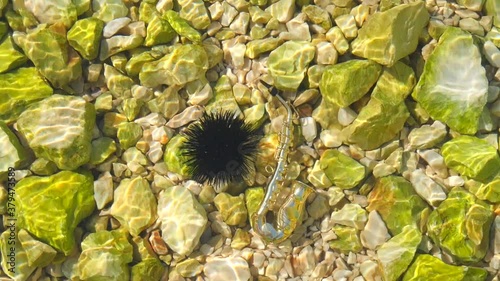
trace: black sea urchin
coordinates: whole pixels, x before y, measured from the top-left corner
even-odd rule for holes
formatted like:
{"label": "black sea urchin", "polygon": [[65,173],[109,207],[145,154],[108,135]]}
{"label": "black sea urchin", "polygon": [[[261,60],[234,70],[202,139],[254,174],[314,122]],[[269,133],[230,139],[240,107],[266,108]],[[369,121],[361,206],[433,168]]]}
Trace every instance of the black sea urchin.
{"label": "black sea urchin", "polygon": [[216,188],[224,184],[231,182],[239,182],[246,178],[253,169],[253,163],[259,138],[256,134],[258,127],[254,124],[248,124],[241,118],[235,117],[235,113],[230,111],[221,111],[214,113],[206,113],[201,117],[199,121],[189,126],[184,133],[186,140],[182,147],[182,153],[186,158],[186,163],[189,168],[192,179],[201,183],[207,181]]}

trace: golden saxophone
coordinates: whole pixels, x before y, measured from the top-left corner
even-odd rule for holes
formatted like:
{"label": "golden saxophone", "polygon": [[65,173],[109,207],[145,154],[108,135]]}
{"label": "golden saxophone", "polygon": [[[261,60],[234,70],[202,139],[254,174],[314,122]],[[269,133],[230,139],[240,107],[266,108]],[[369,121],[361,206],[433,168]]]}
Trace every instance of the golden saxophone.
{"label": "golden saxophone", "polygon": [[289,237],[301,220],[307,198],[314,190],[305,183],[298,181],[293,181],[291,191],[283,204],[275,214],[274,219],[274,223],[268,223],[266,217],[272,206],[275,205],[279,194],[283,188],[287,163],[287,155],[290,145],[291,140],[292,112],[291,105],[276,93],[276,96],[280,102],[287,110],[287,116],[283,123],[280,135],[280,143],[278,147],[276,157],[277,161],[277,165],[273,175],[267,187],[266,194],[257,211],[252,216],[252,220],[253,230],[266,241],[277,243],[281,242]]}

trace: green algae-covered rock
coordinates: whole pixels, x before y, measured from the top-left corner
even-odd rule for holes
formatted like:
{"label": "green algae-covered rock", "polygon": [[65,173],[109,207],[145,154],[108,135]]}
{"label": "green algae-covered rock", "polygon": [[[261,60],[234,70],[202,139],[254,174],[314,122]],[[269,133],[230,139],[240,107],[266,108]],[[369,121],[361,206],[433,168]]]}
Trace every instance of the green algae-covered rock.
{"label": "green algae-covered rock", "polygon": [[223,74],[218,80],[214,88],[214,96],[209,102],[206,107],[206,112],[214,112],[216,111],[225,110],[237,113],[242,113],[234,97],[233,90],[229,77]]}
{"label": "green algae-covered rock", "polygon": [[305,75],[308,66],[314,57],[316,51],[313,45],[308,42],[302,41],[287,41],[270,53],[267,63],[269,72],[274,81],[274,86],[280,90],[297,90]]}
{"label": "green algae-covered rock", "polygon": [[92,0],[92,9],[94,12],[93,16],[105,22],[108,22],[112,20],[117,18],[126,17],[128,13],[128,9],[122,0]]}
{"label": "green algae-covered rock", "polygon": [[483,9],[486,15],[494,17],[493,18],[493,22],[496,27],[500,28],[500,4],[498,1],[494,0],[485,0],[484,3],[484,9]]}
{"label": "green algae-covered rock", "polygon": [[277,48],[282,42],[282,40],[278,38],[263,38],[265,39],[253,40],[247,43],[245,53],[246,56],[252,59],[257,58],[260,54],[271,51]]}
{"label": "green algae-covered rock", "polygon": [[168,43],[177,35],[173,28],[170,25],[167,20],[158,15],[154,15],[147,27],[147,35],[144,44],[146,46],[151,46]]}
{"label": "green algae-covered rock", "polygon": [[179,35],[184,37],[195,43],[200,42],[201,42],[201,36],[199,32],[195,29],[189,25],[189,23],[176,12],[171,10],[169,10],[163,15],[168,22],[175,31]]}
{"label": "green algae-covered rock", "polygon": [[48,27],[40,24],[37,28],[30,30],[27,34],[18,32],[13,33],[14,41],[21,47],[26,55],[33,63],[39,72],[51,82],[54,87],[66,89],[67,84],[81,77],[82,75],[81,59],[77,53],[69,46],[64,28],[55,25]]}
{"label": "green algae-covered rock", "polygon": [[347,226],[356,228],[358,230],[362,230],[367,222],[368,218],[367,212],[361,206],[357,204],[347,204],[342,207],[342,209],[338,211],[332,212],[331,217],[331,221],[335,223]]}
{"label": "green algae-covered rock", "polygon": [[164,160],[168,170],[175,173],[185,176],[189,176],[189,169],[186,163],[186,157],[182,155],[181,147],[186,140],[187,139],[183,136],[179,134],[171,138],[165,147]]}
{"label": "green algae-covered rock", "polygon": [[455,187],[448,195],[447,199],[442,202],[429,216],[427,224],[428,234],[439,247],[457,259],[462,262],[477,262],[484,258],[488,248],[490,233],[490,229],[493,219],[493,215],[492,206],[488,205],[460,187]]}
{"label": "green algae-covered rock", "polygon": [[128,75],[131,76],[138,76],[144,64],[144,63],[154,61],[159,59],[163,56],[160,52],[156,51],[145,51],[141,52],[138,52],[134,53],[130,59],[127,62],[125,69]]}
{"label": "green algae-covered rock", "polygon": [[103,21],[97,18],[91,17],[89,18],[85,18],[77,21],[67,33],[67,37],[69,45],[73,47],[82,57],[88,60],[92,60],[96,58],[98,54],[99,48],[99,43],[102,37],[102,33],[104,25]]}
{"label": "green algae-covered rock", "polygon": [[50,246],[37,240],[30,235],[26,230],[22,229],[18,231],[18,239],[22,247],[26,252],[29,267],[44,267],[50,264],[55,257],[56,257],[57,251]]}
{"label": "green algae-covered rock", "polygon": [[116,145],[115,141],[111,138],[106,137],[102,137],[94,140],[91,142],[92,148],[89,163],[93,165],[97,165],[102,163],[110,156],[116,151]]}
{"label": "green algae-covered rock", "polygon": [[194,28],[199,29],[207,29],[211,22],[208,12],[206,8],[203,0],[179,0],[178,2],[181,8],[179,12],[180,17],[188,21]]}
{"label": "green algae-covered rock", "polygon": [[90,157],[92,131],[95,123],[95,113],[94,106],[80,97],[58,95],[54,95],[39,102],[23,112],[20,116],[17,123],[19,130],[24,136],[37,157],[41,157],[54,162],[59,169],[68,170],[73,170],[88,162]]}
{"label": "green algae-covered rock", "polygon": [[[36,270],[36,266],[30,266],[28,262],[27,252],[22,246],[18,238],[18,233],[12,233],[8,227],[0,236],[0,245],[1,267],[4,273],[11,278],[16,281],[22,281],[27,280],[30,275]],[[15,243],[16,247],[12,247],[12,243]]]}
{"label": "green algae-covered rock", "polygon": [[402,4],[383,12],[375,13],[366,21],[358,32],[358,37],[351,43],[352,51],[354,55],[373,60],[383,65],[392,66],[394,63],[412,53],[416,50],[419,36],[429,20],[429,15],[425,7],[425,2],[418,1],[407,4]]}
{"label": "green algae-covered rock", "polygon": [[240,226],[245,224],[247,220],[247,211],[244,200],[242,196],[232,196],[226,193],[219,193],[214,199],[214,203],[217,209],[221,215],[224,222],[231,226]]}
{"label": "green algae-covered rock", "polygon": [[29,169],[34,173],[37,175],[47,176],[55,174],[58,170],[58,169],[55,163],[51,161],[47,160],[43,158],[38,158],[30,165]]}
{"label": "green algae-covered rock", "polygon": [[385,67],[382,72],[372,93],[372,97],[374,97],[385,102],[390,102],[397,104],[403,101],[410,94],[416,83],[416,79],[415,74],[412,68],[401,62],[397,62],[391,67]]}
{"label": "green algae-covered rock", "polygon": [[423,72],[412,94],[413,98],[426,110],[433,119],[444,122],[452,129],[463,134],[475,134],[478,128],[478,122],[487,99],[488,81],[484,69],[481,64],[481,54],[473,41],[473,37],[467,32],[457,28],[450,27],[444,32],[434,50],[426,61]]}
{"label": "green algae-covered rock", "polygon": [[371,150],[376,148],[397,136],[410,114],[409,113],[404,102],[405,98],[409,95],[415,84],[415,75],[412,69],[401,62],[397,62],[391,67],[384,69],[372,93],[372,97],[366,106],[362,108],[359,114],[352,124],[345,128],[343,132],[348,142],[357,144],[362,148],[366,150]]}
{"label": "green algae-covered rock", "polygon": [[356,228],[338,225],[333,226],[333,231],[337,237],[337,239],[330,241],[330,248],[334,250],[339,251],[342,253],[347,254],[350,252],[356,253],[362,250],[363,247],[359,238],[359,232]]}
{"label": "green algae-covered rock", "polygon": [[143,133],[142,127],[138,124],[133,122],[125,122],[127,123],[123,123],[118,126],[117,137],[120,143],[120,146],[124,149],[126,149],[135,145],[140,138],[142,137]]}
{"label": "green algae-covered rock", "polygon": [[348,61],[327,67],[323,73],[319,86],[323,98],[329,102],[337,105],[341,107],[346,107],[358,100],[367,93],[377,80],[383,68],[378,64],[372,61],[366,60],[350,60]]}
{"label": "green algae-covered rock", "polygon": [[382,245],[377,252],[377,258],[384,280],[389,281],[394,281],[399,280],[399,278],[406,270],[410,264],[421,241],[423,235],[417,229],[411,226],[407,226],[403,228],[402,232],[396,235]]}
{"label": "green algae-covered rock", "polygon": [[30,104],[50,96],[53,92],[52,88],[42,79],[34,67],[22,68],[4,74],[0,74],[0,121],[4,121],[6,123],[13,123],[18,117]]}
{"label": "green algae-covered rock", "polygon": [[104,76],[106,84],[108,88],[115,98],[119,98],[119,97],[123,98],[127,98],[131,97],[131,89],[135,82],[130,78],[123,74],[115,68],[107,64],[104,64]]}
{"label": "green algae-covered rock", "polygon": [[307,5],[302,8],[302,12],[306,14],[309,20],[314,23],[319,25],[326,30],[328,30],[331,28],[332,24],[330,17],[330,16],[327,11],[318,6],[314,5]]}
{"label": "green algae-covered rock", "polygon": [[16,169],[20,167],[27,159],[27,155],[25,150],[14,133],[2,122],[0,120],[0,147],[3,147],[0,151],[0,181],[5,180],[10,167]]}
{"label": "green algae-covered rock", "polygon": [[402,232],[404,226],[412,226],[419,228],[425,223],[425,219],[429,211],[428,207],[424,200],[419,197],[410,183],[402,177],[394,176],[388,176],[377,179],[373,189],[368,196],[368,205],[366,209],[370,212],[376,210],[382,217],[392,235],[396,235]]}
{"label": "green algae-covered rock", "polygon": [[133,247],[128,241],[126,232],[118,230],[108,231],[104,230],[89,234],[81,243],[82,252],[78,259],[77,268],[80,280],[99,281],[116,281],[129,280],[130,272],[128,264],[133,261]]}
{"label": "green algae-covered rock", "polygon": [[330,181],[335,185],[343,189],[347,189],[352,188],[359,184],[365,176],[365,167],[350,157],[338,151],[339,150],[329,149],[324,152],[321,156],[319,161],[321,169],[323,170]]}
{"label": "green algae-covered rock", "polygon": [[39,177],[35,176],[24,178],[17,183],[15,198],[17,206],[18,227],[25,229],[41,241],[48,244],[57,250],[67,255],[72,251],[75,245],[74,230],[81,221],[92,213],[95,208],[93,181],[93,176],[89,173],[78,173],[67,171],[63,171],[48,177]]}
{"label": "green algae-covered rock", "polygon": [[[3,41],[0,41],[0,73],[4,73],[19,67],[23,65],[27,61],[27,57],[22,53],[17,50],[14,46],[13,41],[11,36],[6,36]],[[0,40],[3,36],[0,33]]]}
{"label": "green algae-covered rock", "polygon": [[260,187],[252,187],[254,188],[249,188],[245,190],[245,202],[246,208],[248,211],[248,215],[251,226],[253,227],[253,222],[252,217],[257,211],[261,203],[264,198],[265,194],[264,188]]}
{"label": "green algae-covered rock", "polygon": [[496,149],[486,141],[472,136],[460,136],[443,144],[441,151],[445,162],[448,167],[453,169],[465,176],[480,180],[484,180],[496,174],[500,171],[500,158]]}
{"label": "green algae-covered rock", "polygon": [[160,193],[158,201],[158,217],[161,222],[162,238],[173,251],[181,255],[189,255],[198,244],[201,236],[204,231],[208,221],[206,211],[189,190],[183,186],[174,186],[165,189]]}
{"label": "green algae-covered rock", "polygon": [[51,24],[62,23],[66,28],[70,28],[74,23],[77,19],[77,9],[72,0],[46,0],[42,1],[25,1],[25,7],[35,16],[39,23],[46,24]]}
{"label": "green algae-covered rock", "polygon": [[171,53],[168,54],[156,61],[143,63],[144,65],[139,74],[139,78],[142,84],[147,87],[155,87],[163,84],[170,85],[183,85],[189,82],[197,80],[204,76],[208,68],[208,57],[203,47],[199,45],[186,44],[182,45],[175,45]]}
{"label": "green algae-covered rock", "polygon": [[352,124],[345,128],[342,132],[348,142],[356,144],[364,150],[372,150],[379,147],[386,142],[396,137],[403,127],[405,122],[410,115],[404,102],[395,100],[391,101],[387,99],[381,100],[373,96],[369,101],[367,105],[362,108],[359,114]]}
{"label": "green algae-covered rock", "polygon": [[110,209],[110,214],[120,222],[121,226],[128,230],[132,236],[138,236],[141,232],[152,224],[157,219],[157,204],[156,199],[147,180],[140,177],[136,177],[132,179],[123,179],[115,190],[113,204]]}
{"label": "green algae-covered rock", "polygon": [[473,192],[479,199],[488,201],[494,203],[500,203],[500,174],[497,174],[494,178],[483,183]]}
{"label": "green algae-covered rock", "polygon": [[160,280],[165,270],[161,262],[156,258],[148,258],[143,260],[131,268],[131,281],[156,281]]}
{"label": "green algae-covered rock", "polygon": [[402,280],[405,281],[439,281],[443,280],[454,281],[485,281],[488,274],[486,270],[478,268],[474,268],[463,266],[457,266],[446,264],[438,258],[427,254],[421,254],[423,255],[418,255],[406,272]]}

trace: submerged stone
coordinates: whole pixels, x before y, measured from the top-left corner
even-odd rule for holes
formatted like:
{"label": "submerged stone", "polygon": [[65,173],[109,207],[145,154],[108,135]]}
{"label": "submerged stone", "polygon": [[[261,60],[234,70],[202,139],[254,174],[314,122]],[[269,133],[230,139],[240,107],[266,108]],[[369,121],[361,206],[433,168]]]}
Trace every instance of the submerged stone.
{"label": "submerged stone", "polygon": [[73,170],[90,161],[92,132],[95,122],[95,113],[94,106],[80,97],[58,95],[54,95],[39,102],[22,113],[17,123],[19,130],[24,136],[37,157],[42,157],[55,163],[59,169],[68,170]]}
{"label": "submerged stone", "polygon": [[304,78],[308,66],[314,57],[316,51],[313,45],[308,42],[302,41],[288,41],[283,44],[271,52],[267,63],[269,72],[274,81],[274,86],[280,90],[296,90],[299,86]]}
{"label": "submerged stone", "polygon": [[252,187],[254,188],[249,188],[245,190],[245,204],[246,208],[248,211],[248,216],[250,219],[250,224],[253,228],[253,222],[252,217],[257,211],[265,195],[264,188],[260,187]]}
{"label": "submerged stone", "polygon": [[337,239],[330,241],[330,248],[341,252],[347,254],[350,252],[356,253],[362,250],[363,248],[359,238],[359,231],[355,228],[346,226],[336,225],[333,227],[333,231],[337,237]]}
{"label": "submerged stone", "polygon": [[190,27],[189,23],[176,12],[172,10],[168,10],[170,11],[165,12],[164,17],[175,31],[179,35],[184,37],[195,43],[201,42],[201,36],[199,32],[191,26]]}
{"label": "submerged stone", "polygon": [[57,251],[50,246],[33,238],[26,230],[22,229],[18,231],[18,238],[21,245],[23,249],[26,253],[29,267],[40,267],[42,268],[50,264],[55,257],[56,257]]}
{"label": "submerged stone", "polygon": [[[14,46],[13,41],[11,36],[7,36],[3,41],[0,41],[0,73],[4,73],[19,67],[23,65],[27,61],[27,57],[22,53],[17,50]],[[3,36],[0,33],[0,40]]]}
{"label": "submerged stone", "polygon": [[119,18],[126,17],[129,11],[125,4],[123,0],[92,0],[92,9],[94,12],[93,17],[97,18],[105,22],[108,22],[114,19]]}
{"label": "submerged stone", "polygon": [[473,178],[477,180],[485,180],[494,175],[500,172],[500,158],[497,149],[490,144],[485,140],[472,136],[467,136],[463,135],[453,139],[442,145],[441,152],[448,167],[457,171],[462,175]]}
{"label": "submerged stone", "polygon": [[202,30],[208,28],[211,22],[208,12],[206,8],[203,0],[181,0],[177,2],[181,8],[179,12],[180,17],[188,21],[194,28]]}
{"label": "submerged stone", "polygon": [[16,136],[4,123],[0,121],[0,146],[2,149],[0,152],[0,182],[6,179],[10,168],[16,169],[20,167],[27,159],[27,154],[24,148],[21,144]]}
{"label": "submerged stone", "polygon": [[438,281],[445,279],[449,281],[467,281],[471,280],[476,281],[485,281],[489,273],[484,269],[471,267],[450,265],[435,257],[427,254],[421,254],[415,259],[404,275],[402,281],[415,281],[419,280]]}
{"label": "submerged stone", "polygon": [[394,176],[389,176],[377,179],[373,189],[368,196],[368,205],[366,209],[370,212],[376,210],[380,215],[386,224],[391,234],[396,235],[402,232],[405,226],[412,226],[418,229],[424,224],[429,211],[426,203],[416,193],[410,183],[402,177]]}
{"label": "submerged stone", "polygon": [[471,34],[458,28],[451,27],[446,29],[435,48],[425,63],[423,72],[413,92],[412,96],[433,119],[444,122],[452,129],[463,134],[475,134],[478,128],[478,123],[487,100],[488,82],[485,71],[481,63],[481,55],[475,44]]}
{"label": "submerged stone", "polygon": [[410,114],[404,102],[402,101],[397,102],[397,100],[389,101],[385,99],[381,100],[373,96],[369,101],[367,105],[363,107],[353,123],[345,128],[342,132],[348,142],[356,144],[361,148],[365,150],[372,150],[393,139],[401,130]]}
{"label": "submerged stone", "polygon": [[324,99],[341,107],[346,107],[358,100],[368,92],[378,79],[383,68],[378,64],[372,61],[366,60],[349,60],[349,61],[330,66],[327,67],[324,71],[319,84],[321,93]]}
{"label": "submerged stone", "polygon": [[99,43],[102,37],[102,33],[104,26],[104,22],[96,18],[91,17],[89,18],[85,18],[77,21],[68,32],[67,36],[69,44],[84,58],[88,60],[92,60],[96,58],[98,54],[99,48]]}
{"label": "submerged stone", "polygon": [[414,257],[416,251],[422,239],[422,234],[415,228],[411,226],[407,226],[403,228],[402,232],[392,238],[381,246],[377,252],[377,258],[384,280],[389,281],[394,281],[399,280],[399,278],[407,269]]}
{"label": "submerged stone", "polygon": [[183,186],[173,186],[162,191],[159,196],[158,203],[158,217],[161,222],[162,238],[173,251],[180,255],[189,255],[197,245],[208,221],[206,213],[202,206],[191,193],[190,191]]}
{"label": "submerged stone", "polygon": [[168,43],[174,39],[177,34],[174,30],[170,25],[167,20],[158,15],[154,15],[150,21],[147,26],[147,35],[144,44],[146,46],[151,46]]}
{"label": "submerged stone", "polygon": [[114,140],[110,138],[106,137],[102,137],[96,139],[92,141],[92,147],[90,159],[89,163],[93,165],[97,165],[102,163],[110,156],[116,151],[116,145]]}
{"label": "submerged stone", "polygon": [[262,39],[249,41],[246,46],[245,55],[251,59],[257,58],[260,54],[271,51],[275,49],[281,44],[282,44],[282,40],[278,38],[266,38]]}
{"label": "submerged stone", "polygon": [[362,230],[367,222],[368,218],[367,212],[358,204],[347,204],[340,210],[332,213],[331,217],[331,221],[337,224],[341,224],[347,226],[356,228],[358,230]]}
{"label": "submerged stone", "polygon": [[427,226],[428,234],[439,247],[457,259],[462,262],[477,262],[484,258],[488,249],[490,239],[490,229],[493,219],[493,215],[492,206],[488,205],[460,187],[455,187],[448,195],[447,199],[442,202],[430,215],[428,219]]}
{"label": "submerged stone", "polygon": [[53,247],[58,251],[68,255],[73,250],[75,243],[74,230],[81,221],[92,213],[95,208],[93,181],[93,176],[89,173],[77,173],[68,171],[64,171],[48,177],[39,177],[35,176],[24,178],[17,183],[15,198],[17,206],[17,217],[18,227],[26,230],[37,238]]}
{"label": "submerged stone", "polygon": [[430,125],[422,125],[421,127],[413,129],[408,136],[408,148],[413,149],[424,149],[431,148],[442,142],[445,138],[447,134],[446,127],[443,123],[437,121]]}
{"label": "submerged stone", "polygon": [[117,137],[120,143],[120,145],[123,149],[127,149],[131,147],[136,145],[136,144],[143,135],[143,131],[141,126],[139,124],[132,122],[125,122],[127,123],[123,123],[118,126]]}
{"label": "submerged stone", "polygon": [[240,226],[245,224],[247,220],[247,211],[244,200],[242,196],[232,196],[226,193],[219,193],[214,199],[214,203],[216,207],[219,211],[221,215],[224,222],[231,226]]}
{"label": "submerged stone", "polygon": [[39,23],[46,24],[52,24],[61,23],[67,28],[71,27],[77,19],[77,8],[74,3],[70,0],[45,0],[43,1],[25,1],[25,8],[29,11],[35,16]]}
{"label": "submerged stone", "polygon": [[214,112],[218,111],[223,110],[234,112],[239,115],[241,114],[241,110],[234,96],[233,89],[229,77],[223,74],[218,80],[214,88],[214,96],[209,102],[206,107],[206,112]]}
{"label": "submerged stone", "polygon": [[147,180],[140,177],[136,177],[132,179],[123,179],[115,190],[114,193],[114,200],[109,213],[120,222],[121,226],[128,230],[132,236],[138,236],[141,232],[152,224],[157,219],[157,204],[156,199]]}
{"label": "submerged stone", "polygon": [[[11,278],[13,278],[9,280],[28,280],[29,276],[36,270],[36,266],[30,266],[28,262],[27,252],[22,246],[18,238],[19,237],[15,232],[13,238],[10,229],[6,229],[0,236],[0,250],[1,262],[0,264],[4,274],[5,274]],[[15,243],[16,247],[14,247],[15,262],[11,263],[10,260],[12,259],[7,255],[12,255],[11,253],[12,243]]]}
{"label": "submerged stone", "polygon": [[427,24],[429,20],[429,15],[425,7],[425,3],[420,1],[407,4],[402,4],[383,12],[375,13],[366,21],[358,32],[358,37],[351,43],[352,51],[354,55],[373,60],[383,65],[390,66],[415,51],[418,44],[418,39],[423,29]]}
{"label": "submerged stone", "polygon": [[104,64],[104,79],[106,84],[108,88],[115,98],[127,98],[131,96],[131,89],[135,82],[129,77],[123,74],[115,68],[107,64]]}
{"label": "submerged stone", "polygon": [[142,84],[147,87],[155,87],[163,84],[170,85],[183,85],[189,82],[197,80],[204,76],[208,68],[208,57],[203,47],[199,45],[186,44],[182,45],[174,45],[172,52],[164,56],[160,60],[145,63],[139,74],[139,78]]}
{"label": "submerged stone", "polygon": [[179,134],[171,138],[165,147],[164,160],[168,170],[175,173],[179,174],[183,176],[188,176],[190,173],[189,168],[186,164],[186,157],[182,155],[181,147],[186,140],[187,139],[183,136]]}
{"label": "submerged stone", "polygon": [[65,89],[68,83],[78,79],[82,76],[81,58],[69,45],[66,36],[65,30],[59,26],[55,25],[48,27],[44,25],[39,25],[38,27],[29,31],[28,33],[14,32],[13,36],[15,41],[23,50],[26,55],[33,63],[39,72],[51,82],[55,87]]}
{"label": "submerged stone", "polygon": [[131,281],[149,281],[149,280],[153,281],[160,280],[165,270],[164,266],[162,264],[159,259],[155,258],[147,258],[135,265],[131,269]]}
{"label": "submerged stone", "polygon": [[52,95],[53,89],[48,85],[45,82],[34,67],[29,68],[20,68],[11,72],[3,74],[0,74],[0,121],[3,121],[8,124],[16,121],[19,116],[29,105]]}
{"label": "submerged stone", "polygon": [[83,280],[107,280],[114,281],[129,280],[130,270],[128,265],[133,259],[133,247],[128,241],[126,232],[118,230],[108,231],[103,230],[89,234],[81,243],[82,252],[79,257],[76,265],[79,278]]}
{"label": "submerged stone", "polygon": [[350,157],[338,151],[339,150],[329,149],[324,152],[321,157],[319,161],[321,169],[323,170],[330,181],[335,185],[343,189],[349,189],[354,187],[360,183],[365,176],[365,167]]}
{"label": "submerged stone", "polygon": [[397,62],[391,68],[385,68],[380,76],[367,105],[363,107],[356,118],[353,123],[344,129],[343,133],[349,143],[354,143],[358,145],[363,149],[368,150],[374,149],[397,136],[410,114],[404,102],[405,99],[410,93],[415,84],[415,75],[412,69],[401,62]]}

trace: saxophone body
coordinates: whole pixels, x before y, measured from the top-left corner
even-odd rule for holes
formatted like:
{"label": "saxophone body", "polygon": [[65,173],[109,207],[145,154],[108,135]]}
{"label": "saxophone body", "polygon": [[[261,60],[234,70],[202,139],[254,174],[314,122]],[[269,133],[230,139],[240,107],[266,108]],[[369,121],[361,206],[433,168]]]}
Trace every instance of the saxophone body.
{"label": "saxophone body", "polygon": [[[291,140],[292,112],[291,105],[284,101],[282,97],[276,95],[281,104],[287,109],[287,115],[283,123],[282,129],[279,136],[281,140],[276,153],[277,164],[274,173],[267,187],[265,196],[258,209],[252,216],[252,220],[253,230],[267,242],[278,243],[283,241],[290,236],[301,221],[307,198],[314,191],[311,187],[304,183],[299,181],[293,181],[289,195],[277,211],[273,211],[273,207],[276,205],[279,195],[285,187],[285,176],[287,165],[287,156],[289,149]],[[267,222],[267,216],[269,212],[274,212],[274,222]]]}

